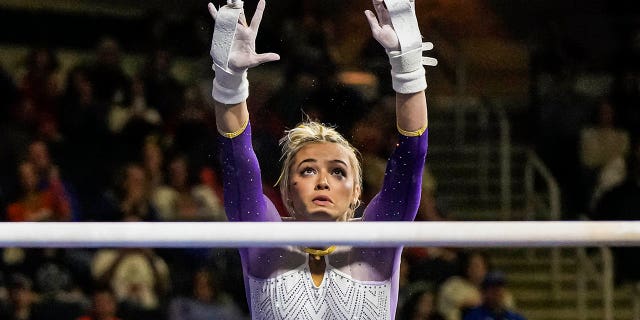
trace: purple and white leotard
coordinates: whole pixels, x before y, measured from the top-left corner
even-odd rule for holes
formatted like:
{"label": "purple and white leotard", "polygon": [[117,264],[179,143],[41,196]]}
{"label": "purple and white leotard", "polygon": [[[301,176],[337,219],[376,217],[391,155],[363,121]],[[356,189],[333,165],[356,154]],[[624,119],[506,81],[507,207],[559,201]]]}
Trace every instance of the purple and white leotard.
{"label": "purple and white leotard", "polygon": [[[377,248],[339,247],[329,255],[325,256],[326,268],[325,274],[319,288],[313,283],[308,263],[308,255],[298,246],[275,248],[240,248],[245,287],[248,301],[253,319],[394,319],[397,305],[400,258],[402,247],[390,248]],[[223,170],[225,208],[229,221],[276,222],[282,220],[272,202],[263,194],[260,171],[251,141],[251,128],[249,123],[243,133],[233,138],[220,136]],[[362,221],[413,221],[419,207],[422,175],[427,149],[428,130],[416,138],[400,135],[398,144],[388,161],[382,189],[365,209]]]}

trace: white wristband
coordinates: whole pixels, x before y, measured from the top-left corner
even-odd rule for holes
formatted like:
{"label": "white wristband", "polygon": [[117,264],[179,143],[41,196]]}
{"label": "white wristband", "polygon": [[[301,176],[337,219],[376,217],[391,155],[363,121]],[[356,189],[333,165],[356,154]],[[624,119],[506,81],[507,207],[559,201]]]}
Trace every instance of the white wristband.
{"label": "white wristband", "polygon": [[427,88],[427,84],[425,74],[425,69],[421,67],[411,72],[401,73],[396,73],[392,68],[391,72],[392,80],[392,84],[393,88],[397,93],[408,94],[419,92],[424,90]]}
{"label": "white wristband", "polygon": [[237,104],[247,99],[249,94],[249,84],[247,78],[247,71],[245,70],[239,73],[228,72],[214,65],[215,77],[213,81],[212,96],[214,100],[224,104]]}
{"label": "white wristband", "polygon": [[437,59],[422,56],[423,50],[429,50],[433,48],[433,44],[428,42],[422,44],[421,48],[415,49],[405,53],[398,51],[392,51],[388,52],[389,60],[392,67],[391,73],[392,79],[392,84],[395,91],[399,93],[413,93],[425,90],[427,86],[425,75],[425,71],[423,65],[428,65],[433,66],[437,65]]}

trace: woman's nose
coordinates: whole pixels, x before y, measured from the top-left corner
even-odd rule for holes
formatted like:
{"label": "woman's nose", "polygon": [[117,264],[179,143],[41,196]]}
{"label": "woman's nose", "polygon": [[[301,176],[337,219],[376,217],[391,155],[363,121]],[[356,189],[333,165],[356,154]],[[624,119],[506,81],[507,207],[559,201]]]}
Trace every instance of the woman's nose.
{"label": "woman's nose", "polygon": [[329,185],[328,180],[326,177],[327,176],[320,176],[316,185],[316,190],[327,190],[329,189]]}

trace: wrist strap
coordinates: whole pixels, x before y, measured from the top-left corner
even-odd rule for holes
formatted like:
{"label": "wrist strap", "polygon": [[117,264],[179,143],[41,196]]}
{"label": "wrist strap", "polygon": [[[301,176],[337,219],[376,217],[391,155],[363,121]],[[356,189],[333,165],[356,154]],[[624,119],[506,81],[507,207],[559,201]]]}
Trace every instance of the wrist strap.
{"label": "wrist strap", "polygon": [[246,70],[241,73],[228,72],[214,65],[215,75],[212,88],[212,96],[214,100],[224,104],[237,104],[247,99],[249,94],[249,84],[247,78],[247,74]]}

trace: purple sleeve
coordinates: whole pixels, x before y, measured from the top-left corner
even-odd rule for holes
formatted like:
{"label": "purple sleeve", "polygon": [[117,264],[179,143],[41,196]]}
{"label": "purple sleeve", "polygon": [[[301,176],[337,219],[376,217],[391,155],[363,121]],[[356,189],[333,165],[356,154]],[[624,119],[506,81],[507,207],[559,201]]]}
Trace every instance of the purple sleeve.
{"label": "purple sleeve", "polygon": [[228,138],[221,135],[219,136],[224,188],[224,206],[229,221],[282,221],[275,207],[267,197],[263,195],[261,176],[258,161],[252,146],[251,133],[251,127],[248,123],[246,129],[238,137]]}
{"label": "purple sleeve", "polygon": [[372,200],[365,210],[363,220],[368,221],[414,221],[420,202],[422,180],[424,164],[427,151],[428,139],[428,128],[420,137],[410,137],[399,134],[399,142],[387,163],[382,189]]}

